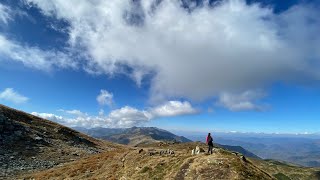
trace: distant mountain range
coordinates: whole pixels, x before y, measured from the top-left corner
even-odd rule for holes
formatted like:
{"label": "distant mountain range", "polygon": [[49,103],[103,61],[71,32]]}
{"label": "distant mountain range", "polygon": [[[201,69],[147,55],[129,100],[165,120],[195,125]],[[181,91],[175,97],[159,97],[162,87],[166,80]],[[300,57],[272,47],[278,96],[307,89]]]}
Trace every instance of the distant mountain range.
{"label": "distant mountain range", "polygon": [[122,144],[135,146],[145,144],[149,144],[158,142],[162,141],[175,142],[192,142],[192,141],[182,136],[178,136],[168,131],[154,127],[143,127],[121,128],[96,128],[88,129],[80,127],[73,128],[88,135],[93,137],[110,141]]}
{"label": "distant mountain range", "polygon": [[[96,128],[88,129],[80,127],[73,128],[88,135],[93,137],[102,139],[122,144],[136,146],[149,144],[166,141],[169,142],[192,142],[191,140],[186,138],[183,136],[178,136],[168,131],[159,128],[153,127],[143,127],[121,128]],[[221,147],[230,151],[238,152],[242,154],[247,157],[253,157],[251,158],[261,159],[260,157],[249,151],[240,146],[223,145],[215,143],[217,147]]]}
{"label": "distant mountain range", "polygon": [[[301,135],[302,136],[296,135],[297,136],[289,135],[278,135],[278,136],[274,134],[270,135],[264,134],[248,134],[234,133],[224,134],[214,133],[214,142],[221,144],[225,144],[233,146],[240,146],[262,158],[267,159],[274,159],[288,162],[304,166],[311,167],[320,167],[320,141],[318,137],[313,136]],[[200,135],[195,135],[189,136],[185,135],[190,139],[195,140],[201,140],[204,138]]]}
{"label": "distant mountain range", "polygon": [[228,150],[231,151],[233,151],[238,152],[247,157],[255,158],[257,159],[261,159],[260,157],[249,151],[240,146],[235,146],[227,145],[217,144],[218,146]]}

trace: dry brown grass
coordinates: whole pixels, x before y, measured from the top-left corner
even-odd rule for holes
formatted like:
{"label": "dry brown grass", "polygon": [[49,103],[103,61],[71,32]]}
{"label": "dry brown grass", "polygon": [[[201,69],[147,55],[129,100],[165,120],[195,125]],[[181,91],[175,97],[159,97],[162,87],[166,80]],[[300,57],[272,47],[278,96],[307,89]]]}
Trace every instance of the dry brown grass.
{"label": "dry brown grass", "polygon": [[283,163],[276,161],[271,160],[265,161],[267,160],[261,160],[254,159],[250,160],[253,161],[256,166],[274,176],[278,174],[283,175],[293,180],[316,180],[320,179],[319,175],[320,169],[320,168],[301,167],[290,164]]}
{"label": "dry brown grass", "polygon": [[[64,126],[32,115],[27,113],[4,106],[0,104],[0,112],[5,117],[5,122],[9,124],[13,127],[13,131],[19,130],[21,133],[20,137],[11,132],[10,137],[6,135],[7,139],[11,138],[12,140],[6,142],[6,144],[0,146],[0,150],[9,157],[14,156],[15,160],[23,160],[27,165],[20,169],[18,166],[11,174],[7,175],[9,179],[13,176],[18,176],[25,173],[24,167],[26,167],[35,172],[40,171],[47,168],[49,166],[37,165],[46,163],[52,166],[84,158],[96,153],[124,148],[124,146],[96,139],[93,138],[76,131]],[[74,176],[85,171],[81,171],[77,172],[73,172]],[[78,168],[83,170],[84,168]],[[0,177],[0,178],[7,178],[5,177]],[[34,162],[35,159],[37,163]]]}
{"label": "dry brown grass", "polygon": [[147,148],[144,149],[143,153],[138,153],[138,149],[125,149],[107,152],[92,156],[72,163],[68,163],[61,167],[57,167],[49,170],[25,176],[23,178],[48,179],[200,179],[257,179],[273,179],[272,177],[258,168],[251,164],[251,162],[245,162],[238,156],[220,150],[212,155],[200,154],[202,155],[191,156],[190,153],[180,148],[183,146],[189,146],[190,144],[185,145],[176,145],[175,155],[166,155],[160,156],[159,154],[151,156],[147,153]]}

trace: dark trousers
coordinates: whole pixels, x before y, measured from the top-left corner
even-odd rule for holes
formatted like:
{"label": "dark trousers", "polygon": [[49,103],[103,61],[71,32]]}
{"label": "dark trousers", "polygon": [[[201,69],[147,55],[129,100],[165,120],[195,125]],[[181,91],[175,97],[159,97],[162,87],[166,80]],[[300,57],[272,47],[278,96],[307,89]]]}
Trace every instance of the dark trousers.
{"label": "dark trousers", "polygon": [[208,153],[212,154],[213,146],[213,144],[208,144]]}

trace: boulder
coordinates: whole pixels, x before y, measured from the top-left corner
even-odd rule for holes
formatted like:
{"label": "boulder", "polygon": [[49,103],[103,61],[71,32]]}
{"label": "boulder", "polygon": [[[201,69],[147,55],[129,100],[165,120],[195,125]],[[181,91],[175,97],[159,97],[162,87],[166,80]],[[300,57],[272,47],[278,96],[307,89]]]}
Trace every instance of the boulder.
{"label": "boulder", "polygon": [[14,131],[14,135],[18,136],[22,136],[22,131],[18,130],[16,131]]}
{"label": "boulder", "polygon": [[248,162],[245,156],[241,155],[240,157],[244,162]]}
{"label": "boulder", "polygon": [[204,149],[200,147],[200,153],[202,152],[206,152],[205,151]]}
{"label": "boulder", "polygon": [[38,141],[42,140],[44,138],[42,138],[38,136],[37,135],[34,139]]}
{"label": "boulder", "polygon": [[6,117],[1,114],[0,115],[0,124],[4,124]]}
{"label": "boulder", "polygon": [[200,154],[200,148],[201,147],[197,146],[196,145],[195,154]]}

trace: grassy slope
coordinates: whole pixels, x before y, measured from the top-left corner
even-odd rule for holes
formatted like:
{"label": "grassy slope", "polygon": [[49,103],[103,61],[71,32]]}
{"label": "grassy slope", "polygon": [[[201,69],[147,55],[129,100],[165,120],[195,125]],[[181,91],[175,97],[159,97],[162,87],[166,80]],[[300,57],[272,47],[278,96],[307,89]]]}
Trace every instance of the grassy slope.
{"label": "grassy slope", "polygon": [[[45,171],[38,173],[25,176],[25,178],[45,179],[49,178],[60,179],[66,178],[67,179],[249,179],[273,179],[272,177],[252,164],[250,161],[245,161],[239,157],[227,151],[219,149],[212,155],[201,154],[201,155],[192,156],[189,149],[196,146],[196,143],[185,143],[181,144],[163,146],[159,147],[155,146],[143,147],[144,151],[142,153],[138,153],[138,149],[130,149],[107,152],[89,157],[87,158]],[[152,156],[149,155],[148,151],[164,149],[169,149],[175,149],[175,155],[161,155],[157,154]]]}
{"label": "grassy slope", "polygon": [[[93,138],[56,123],[40,118],[27,113],[10,108],[0,104],[0,114],[5,117],[5,121],[10,123],[19,128],[22,133],[22,135],[16,138],[14,133],[7,137],[15,137],[7,143],[0,146],[1,156],[5,161],[0,163],[5,163],[9,173],[2,178],[0,173],[0,179],[21,174],[23,174],[26,170],[37,171],[47,168],[34,164],[36,163],[51,162],[56,165],[82,158],[100,152],[122,148],[122,146]],[[5,160],[7,157],[13,157],[17,161],[23,161],[26,165],[25,169],[14,168],[15,164],[12,160]],[[37,138],[41,138],[40,140],[35,139]]]}
{"label": "grassy slope", "polygon": [[291,179],[294,180],[299,180],[303,179],[308,180],[315,180],[320,179],[320,168],[313,168],[297,166],[292,164],[277,161],[273,160],[263,160],[251,159],[256,166],[281,180]]}

